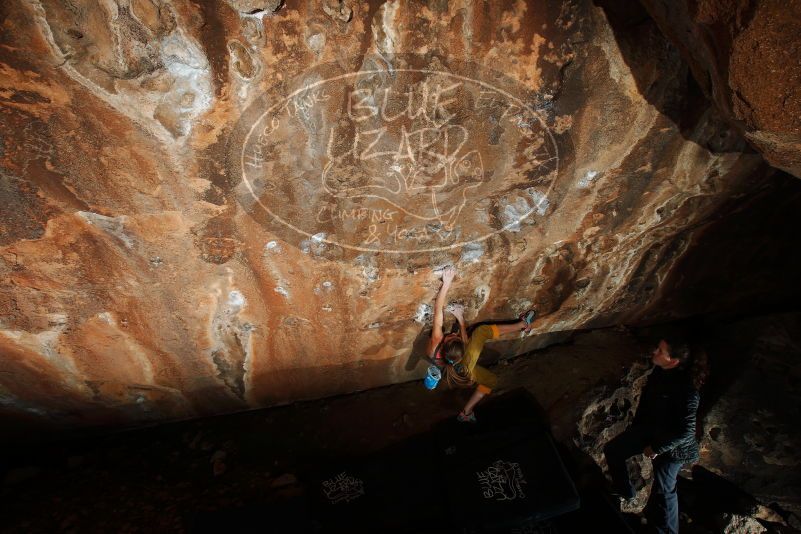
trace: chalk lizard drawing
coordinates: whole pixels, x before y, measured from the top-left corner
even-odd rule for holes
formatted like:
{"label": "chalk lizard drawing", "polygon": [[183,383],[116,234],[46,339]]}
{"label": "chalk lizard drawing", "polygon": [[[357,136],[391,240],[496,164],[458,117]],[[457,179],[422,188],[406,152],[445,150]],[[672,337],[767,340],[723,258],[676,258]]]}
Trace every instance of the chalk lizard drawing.
{"label": "chalk lizard drawing", "polygon": [[[385,128],[356,132],[351,148],[342,154],[333,155],[332,146],[336,139],[336,132],[332,128],[329,138],[328,160],[322,172],[322,183],[327,192],[338,198],[375,198],[383,200],[410,216],[426,222],[438,222],[448,230],[452,230],[472,190],[484,183],[485,175],[481,154],[476,150],[461,153],[469,137],[466,127],[451,124],[441,128],[427,127],[407,132],[404,127],[393,135]],[[393,150],[385,150],[388,141],[392,144]]]}

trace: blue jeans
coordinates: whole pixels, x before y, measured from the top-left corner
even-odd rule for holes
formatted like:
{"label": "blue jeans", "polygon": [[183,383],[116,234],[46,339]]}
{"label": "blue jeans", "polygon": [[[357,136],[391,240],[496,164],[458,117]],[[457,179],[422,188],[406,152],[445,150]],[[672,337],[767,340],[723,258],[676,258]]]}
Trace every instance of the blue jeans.
{"label": "blue jeans", "polygon": [[679,519],[678,500],[676,488],[678,474],[684,462],[673,460],[663,454],[653,460],[654,481],[652,487],[650,502],[652,506],[650,516],[657,533],[662,534],[677,534],[679,530]]}
{"label": "blue jeans", "polygon": [[[674,460],[664,454],[656,457],[652,462],[654,477],[650,501],[651,523],[658,534],[677,534],[679,525],[678,502],[676,488],[677,476],[684,462]],[[630,457],[642,453],[645,447],[650,445],[650,437],[647,429],[631,427],[610,441],[604,448],[604,452],[612,479],[614,490],[624,497],[629,498],[634,497],[636,493],[629,477],[625,461]]]}

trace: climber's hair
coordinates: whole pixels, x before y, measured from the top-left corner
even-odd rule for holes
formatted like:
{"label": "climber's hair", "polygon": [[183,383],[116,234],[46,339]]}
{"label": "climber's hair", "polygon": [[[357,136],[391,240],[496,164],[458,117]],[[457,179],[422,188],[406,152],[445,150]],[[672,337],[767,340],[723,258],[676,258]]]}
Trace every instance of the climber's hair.
{"label": "climber's hair", "polygon": [[691,372],[693,383],[693,387],[697,390],[699,390],[707,380],[709,373],[709,368],[708,357],[706,351],[700,347],[695,350],[695,355],[692,363]]}
{"label": "climber's hair", "polygon": [[442,354],[446,361],[450,363],[460,363],[463,357],[465,348],[462,339],[450,339],[444,343],[442,349]]}
{"label": "climber's hair", "polygon": [[706,381],[709,371],[708,357],[706,352],[703,348],[692,345],[687,341],[680,337],[672,337],[664,339],[668,346],[668,352],[671,358],[680,360],[678,369],[687,370],[694,389],[699,390]]}
{"label": "climber's hair", "polygon": [[460,339],[450,339],[442,346],[442,355],[446,361],[445,370],[446,381],[451,388],[460,387],[469,387],[474,383],[467,370],[462,363],[465,349],[464,342]]}
{"label": "climber's hair", "polygon": [[679,359],[679,368],[682,368],[692,360],[692,353],[690,345],[684,338],[676,336],[672,336],[664,339],[668,347],[668,353],[671,359]]}

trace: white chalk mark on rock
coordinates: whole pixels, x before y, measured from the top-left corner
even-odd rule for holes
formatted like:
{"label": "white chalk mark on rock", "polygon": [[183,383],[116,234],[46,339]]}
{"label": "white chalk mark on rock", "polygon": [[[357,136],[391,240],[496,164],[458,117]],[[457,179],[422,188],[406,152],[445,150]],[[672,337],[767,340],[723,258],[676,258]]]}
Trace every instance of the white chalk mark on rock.
{"label": "white chalk mark on rock", "polygon": [[481,257],[484,253],[484,245],[480,242],[473,242],[465,245],[462,250],[460,261],[466,263],[474,263],[479,261]]}
{"label": "white chalk mark on rock", "polygon": [[237,313],[244,307],[246,301],[244,295],[240,292],[236,290],[232,290],[229,294],[228,299],[228,306],[232,312]]}
{"label": "white chalk mark on rock", "polygon": [[271,252],[277,253],[282,251],[281,247],[277,241],[270,241],[264,245],[264,253]]}
{"label": "white chalk mark on rock", "polygon": [[274,288],[274,291],[284,296],[285,297],[289,297],[289,292],[283,287],[279,285]]}
{"label": "white chalk mark on rock", "polygon": [[594,182],[598,176],[598,172],[593,170],[589,170],[577,183],[577,187],[581,189],[585,189],[591,186]]}
{"label": "white chalk mark on rock", "polygon": [[433,311],[431,305],[425,303],[419,305],[414,320],[421,324],[426,324],[431,322],[433,314]]}

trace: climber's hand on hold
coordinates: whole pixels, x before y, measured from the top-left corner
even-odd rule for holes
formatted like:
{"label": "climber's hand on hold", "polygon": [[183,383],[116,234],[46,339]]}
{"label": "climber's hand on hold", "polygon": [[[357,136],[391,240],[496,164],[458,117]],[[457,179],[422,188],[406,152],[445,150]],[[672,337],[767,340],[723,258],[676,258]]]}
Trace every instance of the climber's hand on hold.
{"label": "climber's hand on hold", "polygon": [[657,455],[653,450],[651,446],[649,445],[647,446],[646,446],[643,452],[644,455],[651,459],[654,459]]}
{"label": "climber's hand on hold", "polygon": [[444,321],[444,311],[447,300],[447,295],[452,281],[456,274],[456,270],[452,266],[448,266],[443,270],[442,277],[442,285],[439,290],[436,297],[435,302],[433,318],[432,337],[431,342],[434,344],[441,340],[444,334],[442,330]]}
{"label": "climber's hand on hold", "polygon": [[446,309],[456,318],[459,323],[464,323],[464,306],[460,304],[450,304]]}
{"label": "climber's hand on hold", "polygon": [[443,271],[442,280],[444,284],[450,285],[456,275],[456,269],[451,266],[447,266]]}

